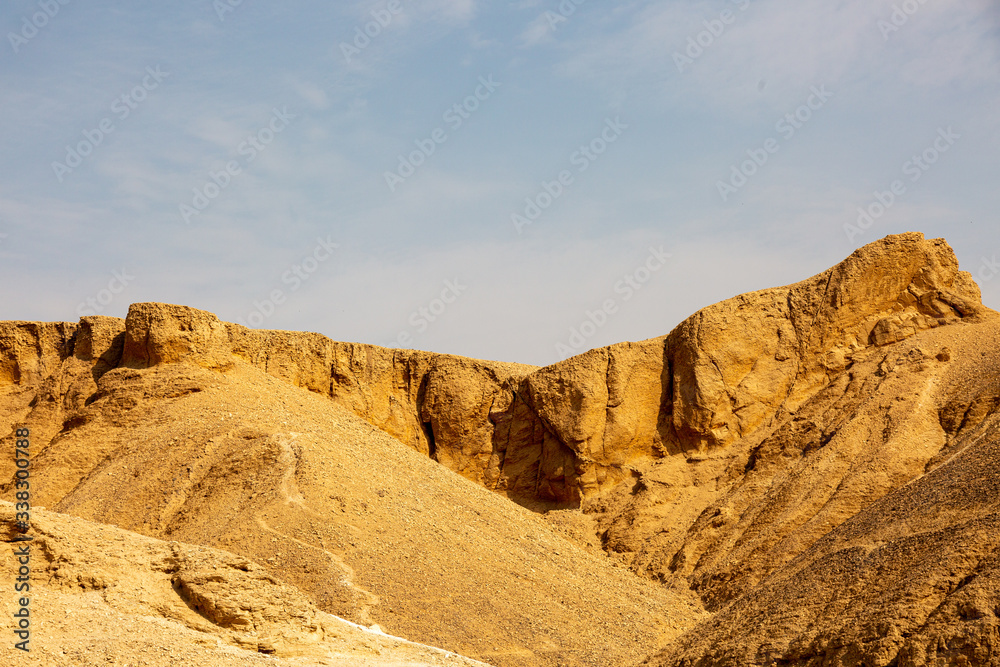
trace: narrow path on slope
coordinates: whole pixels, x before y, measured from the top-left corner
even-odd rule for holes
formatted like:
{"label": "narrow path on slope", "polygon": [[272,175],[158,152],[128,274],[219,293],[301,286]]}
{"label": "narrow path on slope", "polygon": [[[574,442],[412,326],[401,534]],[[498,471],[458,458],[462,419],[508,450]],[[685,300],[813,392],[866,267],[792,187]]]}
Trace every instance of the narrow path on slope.
{"label": "narrow path on slope", "polygon": [[[358,617],[366,623],[373,623],[370,614],[372,608],[381,604],[381,598],[370,591],[355,584],[356,571],[344,559],[342,555],[335,554],[323,547],[308,543],[274,529],[264,519],[263,510],[255,515],[256,522],[262,529],[275,535],[282,539],[295,543],[305,548],[318,551],[326,555],[343,573],[340,583],[349,588],[356,591],[366,598],[367,603],[357,611]],[[292,432],[288,439],[278,437],[281,448],[277,463],[284,469],[278,489],[286,505],[293,505],[307,514],[320,520],[325,520],[322,516],[307,506],[295,479],[299,458],[292,445],[293,441],[301,434]]]}

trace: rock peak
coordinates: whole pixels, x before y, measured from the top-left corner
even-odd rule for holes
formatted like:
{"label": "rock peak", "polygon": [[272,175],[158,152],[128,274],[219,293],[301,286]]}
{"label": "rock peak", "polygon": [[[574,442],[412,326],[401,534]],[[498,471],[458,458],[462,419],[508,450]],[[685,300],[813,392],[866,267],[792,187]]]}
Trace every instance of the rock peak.
{"label": "rock peak", "polygon": [[130,306],[125,322],[125,339],[122,365],[134,368],[145,368],[168,363],[186,362],[213,369],[230,367],[233,362],[231,345],[225,325],[212,313],[184,306],[156,303],[137,303]]}

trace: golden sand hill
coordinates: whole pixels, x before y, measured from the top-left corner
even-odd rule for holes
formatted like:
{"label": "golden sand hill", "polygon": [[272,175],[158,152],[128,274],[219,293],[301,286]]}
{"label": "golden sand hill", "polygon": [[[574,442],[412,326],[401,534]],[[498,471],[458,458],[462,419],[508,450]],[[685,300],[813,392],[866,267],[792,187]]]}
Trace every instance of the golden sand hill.
{"label": "golden sand hill", "polygon": [[[871,243],[832,269],[798,284],[747,294],[704,308],[664,337],[598,349],[544,368],[332,341],[317,334],[250,330],[191,308],[135,303],[125,320],[87,316],[77,324],[0,322],[0,432],[32,428],[34,503],[89,521],[71,523],[79,535],[107,523],[135,533],[136,553],[181,549],[148,538],[215,549],[213,559],[254,565],[250,586],[268,576],[268,595],[295,595],[330,624],[342,618],[495,665],[713,665],[1000,665],[1000,589],[997,578],[1000,374],[1000,315],[982,306],[978,288],[945,242],[910,233]],[[206,614],[183,630],[232,651],[244,650],[232,629]],[[160,585],[159,623],[184,623],[169,592]],[[292,661],[302,639],[279,640],[290,625],[266,649]],[[160,558],[146,555],[135,564],[165,581]],[[108,586],[87,593],[121,613]],[[0,460],[0,479],[12,479],[14,463]],[[0,497],[13,500],[9,482]]]}

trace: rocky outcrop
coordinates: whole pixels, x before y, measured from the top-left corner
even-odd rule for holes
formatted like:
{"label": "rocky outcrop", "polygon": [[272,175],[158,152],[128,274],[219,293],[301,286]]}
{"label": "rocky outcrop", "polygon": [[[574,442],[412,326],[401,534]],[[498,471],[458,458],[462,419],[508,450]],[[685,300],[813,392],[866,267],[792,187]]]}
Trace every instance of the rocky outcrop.
{"label": "rocky outcrop", "polygon": [[681,324],[668,338],[675,387],[673,423],[683,447],[700,451],[726,445],[749,434],[780,411],[792,412],[851,364],[852,356],[869,347],[897,342],[923,329],[933,328],[974,316],[982,310],[980,292],[968,273],[960,272],[952,249],[941,239],[926,241],[920,233],[892,236],[859,249],[841,264],[796,285],[743,295],[704,309]]}
{"label": "rocky outcrop", "polygon": [[937,327],[974,316],[982,310],[980,292],[968,273],[960,272],[952,249],[942,240],[926,241],[920,233],[892,236],[862,248],[836,267],[795,285],[749,293],[709,306],[688,318],[666,337],[594,350],[534,373],[526,382],[543,421],[584,459],[591,458],[606,466],[621,466],[622,462],[673,451],[702,452],[723,447],[753,432],[781,411],[790,414],[850,365],[853,355],[868,348],[900,341],[920,330]]}
{"label": "rocky outcrop", "polygon": [[[778,457],[760,452],[760,464],[781,470],[771,493],[758,491],[756,501],[724,504],[713,532],[717,540],[692,556],[712,560],[709,588],[719,591],[744,579],[749,570],[766,571],[718,613],[647,663],[653,665],[708,665],[762,667],[766,665],[993,665],[1000,664],[1000,515],[997,505],[1000,488],[1000,356],[996,352],[1000,331],[995,324],[970,333],[968,347],[948,355],[908,355],[889,362],[877,403],[893,413],[880,420],[871,406],[842,426],[818,424],[784,440],[784,446],[813,448],[800,465],[782,464]],[[942,386],[941,397],[922,390],[936,383]],[[691,532],[706,541],[711,534],[702,527]],[[763,570],[758,558],[771,558],[771,569]],[[942,425],[932,423],[942,402]],[[906,407],[915,387],[922,395]]]}
{"label": "rocky outcrop", "polygon": [[[685,366],[672,357],[675,368],[688,368],[688,391],[704,409],[673,423],[684,456],[665,457],[642,468],[634,485],[585,504],[598,523],[606,549],[621,554],[633,569],[675,586],[689,585],[713,612],[756,590],[821,539],[870,504],[909,485],[956,454],[960,432],[981,423],[1000,403],[989,384],[1000,372],[996,355],[998,314],[977,305],[978,292],[957,269],[944,243],[926,242],[908,235],[867,248],[823,276],[831,296],[818,300],[820,310],[794,309],[790,320],[778,320],[769,339],[758,308],[741,312],[737,305],[767,297],[777,313],[809,293],[810,281],[783,290],[770,290],[711,306],[673,332],[667,342],[676,355],[686,341],[704,341]],[[894,256],[913,277],[892,282],[893,290],[906,285],[902,292],[875,290],[878,266]],[[918,325],[879,346],[879,334],[903,319]],[[739,362],[741,350],[763,348],[762,360]],[[901,261],[915,249],[926,254],[926,266]],[[727,338],[707,327],[706,322],[729,326]],[[838,318],[836,304],[853,304]],[[793,367],[782,368],[780,356],[793,361]],[[707,412],[714,391],[716,410]]]}
{"label": "rocky outcrop", "polygon": [[224,370],[232,365],[232,348],[226,328],[213,314],[187,307],[164,304],[140,303],[131,305],[125,323],[125,339],[121,365],[131,368],[146,368],[162,364],[183,362],[208,368]]}
{"label": "rocky outcrop", "polygon": [[[892,236],[862,248],[836,267],[795,285],[745,294],[700,310],[664,337],[594,350],[529,374],[514,391],[544,428],[542,433],[507,441],[507,451],[551,452],[538,461],[536,498],[573,503],[603,494],[622,481],[636,478],[639,467],[664,456],[681,453],[688,459],[721,450],[790,415],[852,365],[854,357],[870,349],[898,342],[921,331],[975,318],[983,309],[979,290],[969,274],[960,271],[952,249],[941,239],[926,241],[920,233]],[[513,472],[508,476],[519,495],[530,490],[516,483],[524,475]]]}
{"label": "rocky outcrop", "polygon": [[[501,446],[509,458],[532,462],[524,474],[513,469],[508,476],[515,495],[577,505],[582,499],[599,494],[632,477],[636,463],[652,460],[677,450],[670,423],[670,380],[664,358],[664,338],[640,343],[624,343],[591,351],[537,371],[526,377],[515,390],[513,406],[508,416],[510,437],[501,437]],[[518,480],[538,478],[535,488],[518,484]]]}

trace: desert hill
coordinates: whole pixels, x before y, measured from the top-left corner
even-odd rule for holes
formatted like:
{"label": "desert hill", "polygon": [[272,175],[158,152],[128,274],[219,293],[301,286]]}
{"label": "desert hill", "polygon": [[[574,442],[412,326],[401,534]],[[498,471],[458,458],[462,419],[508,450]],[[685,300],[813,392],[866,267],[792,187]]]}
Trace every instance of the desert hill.
{"label": "desert hill", "polygon": [[[273,376],[235,353],[226,327],[210,314],[178,306],[134,305],[126,321],[94,319],[79,326],[10,323],[11,338],[29,341],[18,350],[42,350],[33,366],[19,358],[14,369],[21,383],[8,385],[4,418],[31,428],[34,446],[32,485],[34,502],[60,512],[162,539],[218,548],[257,562],[273,576],[302,590],[320,610],[365,625],[377,623],[389,634],[499,665],[633,663],[669,641],[704,615],[697,600],[636,577],[599,553],[587,553],[541,517],[464,478],[375,427],[330,398]],[[268,372],[283,370],[276,352],[266,356]],[[4,460],[3,478],[13,476],[12,461]]]}
{"label": "desert hill", "polygon": [[[944,241],[910,233],[871,243],[828,271],[794,285],[747,294],[704,308],[663,337],[597,349],[544,368],[333,341],[317,334],[249,330],[193,308],[135,303],[125,320],[92,316],[72,323],[0,322],[0,432],[28,425],[34,437],[34,502],[60,512],[157,538],[219,549],[254,562],[324,612],[496,665],[735,665],[1000,665],[1000,588],[997,581],[1000,373],[1000,315],[982,305],[979,290]],[[11,479],[14,462],[3,460],[0,479]]]}
{"label": "desert hill", "polygon": [[[265,573],[261,566],[230,553],[176,542],[165,542],[61,514],[36,510],[33,519],[34,568],[42,572],[31,591],[34,633],[28,655],[10,655],[10,646],[3,647],[13,664],[74,665],[102,664],[160,666],[257,666],[354,665],[376,667],[483,666],[477,662],[436,649],[406,642],[321,612],[303,593]],[[13,505],[0,500],[0,530],[7,542],[22,533],[15,528]],[[3,590],[14,590],[14,573],[9,567],[0,571]]]}

